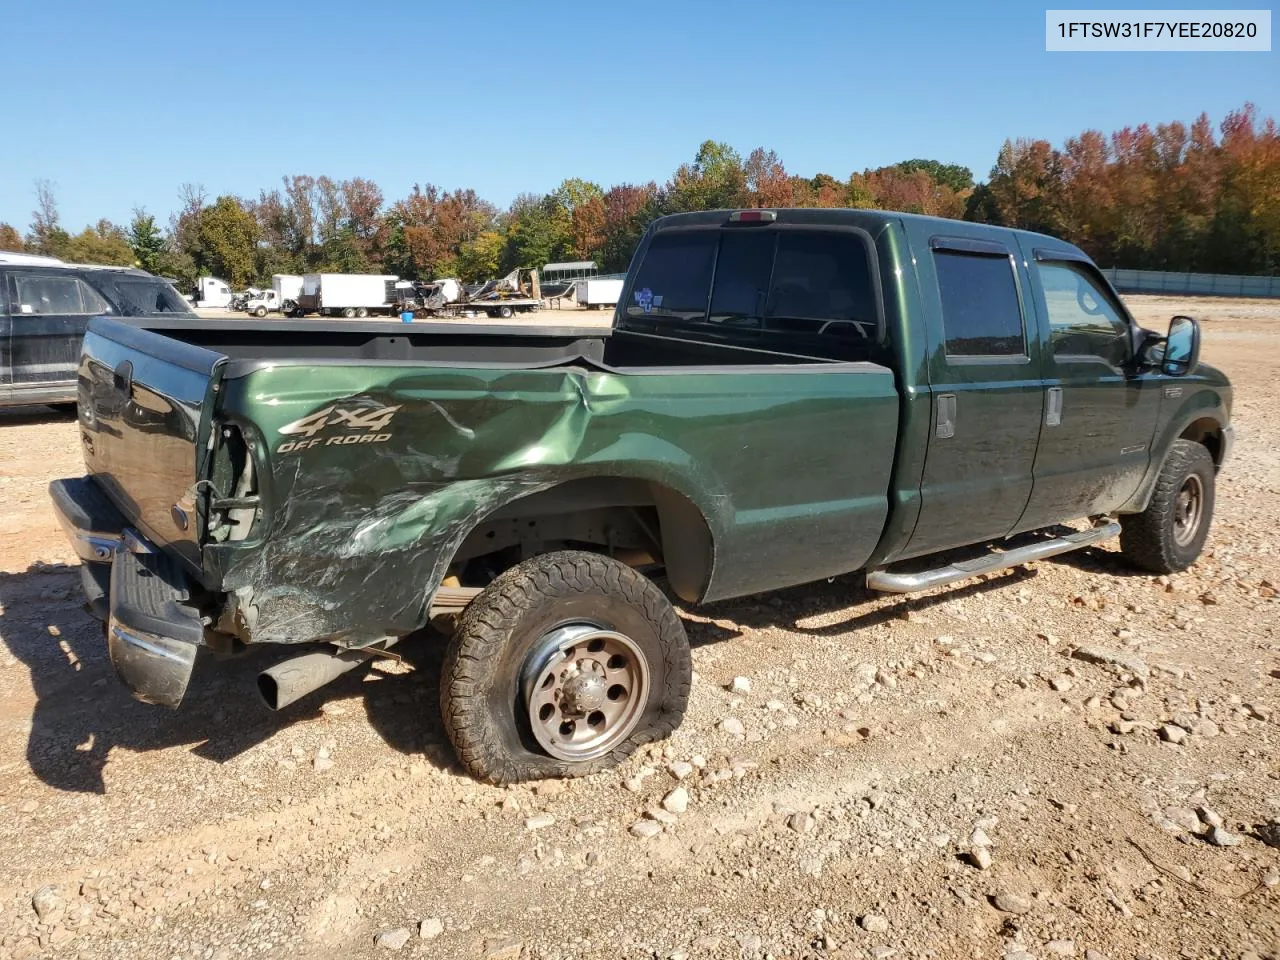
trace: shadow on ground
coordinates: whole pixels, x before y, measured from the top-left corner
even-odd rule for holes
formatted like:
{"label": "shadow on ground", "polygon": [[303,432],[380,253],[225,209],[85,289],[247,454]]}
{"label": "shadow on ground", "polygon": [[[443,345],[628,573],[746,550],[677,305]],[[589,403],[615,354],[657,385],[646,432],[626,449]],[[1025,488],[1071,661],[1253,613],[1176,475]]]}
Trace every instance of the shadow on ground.
{"label": "shadow on ground", "polygon": [[0,427],[42,423],[73,422],[77,417],[75,404],[61,404],[59,405],[31,405],[8,407],[0,409]]}
{"label": "shadow on ground", "polygon": [[[50,787],[73,792],[105,793],[103,769],[113,748],[142,752],[191,745],[193,754],[221,764],[293,725],[318,718],[326,701],[362,695],[370,723],[392,748],[407,753],[422,753],[441,766],[452,765],[453,757],[439,719],[438,682],[443,641],[429,630],[395,647],[412,669],[361,667],[280,712],[273,712],[260,702],[254,685],[257,673],[291,652],[279,646],[255,650],[235,658],[219,658],[202,651],[187,695],[177,711],[135,701],[115,676],[108,660],[102,625],[80,608],[80,577],[76,567],[38,565],[20,574],[0,575],[0,642],[28,669],[35,696],[26,754],[31,771]],[[20,709],[21,697],[13,697],[6,709]]]}
{"label": "shadow on ground", "polygon": [[[445,639],[429,629],[394,648],[405,663],[362,666],[280,712],[272,712],[258,699],[254,679],[263,668],[296,652],[276,645],[229,659],[202,652],[185,701],[176,712],[135,701],[116,679],[107,658],[102,626],[81,609],[79,573],[76,567],[38,565],[20,574],[0,575],[0,638],[13,656],[28,667],[35,697],[26,756],[31,769],[44,783],[61,790],[104,793],[103,769],[113,748],[144,752],[191,744],[196,755],[221,764],[293,725],[318,718],[326,701],[362,696],[370,724],[392,749],[408,754],[424,754],[435,764],[446,768],[456,763],[440,719],[438,688]],[[900,618],[956,599],[1011,588],[1035,576],[1035,570],[1016,568],[928,595],[895,597],[867,591],[861,575],[850,575],[754,597],[709,604],[696,612],[721,624],[685,616],[686,630],[693,645],[729,640],[749,629],[778,628],[815,636],[837,636]],[[1126,570],[1111,552],[1088,550],[1065,555],[1068,563],[1107,577]],[[830,623],[810,627],[804,621],[841,612],[848,615]],[[959,550],[943,558],[947,563],[973,555]],[[1022,537],[1007,546],[1030,541]]]}

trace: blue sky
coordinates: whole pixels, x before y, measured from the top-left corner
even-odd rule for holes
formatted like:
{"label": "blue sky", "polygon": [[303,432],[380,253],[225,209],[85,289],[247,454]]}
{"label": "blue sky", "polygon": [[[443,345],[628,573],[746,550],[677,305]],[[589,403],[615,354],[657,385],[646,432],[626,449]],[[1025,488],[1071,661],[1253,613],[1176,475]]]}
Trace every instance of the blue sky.
{"label": "blue sky", "polygon": [[10,5],[4,16],[8,89],[0,138],[0,219],[25,230],[33,207],[35,178],[54,181],[64,226],[75,231],[101,216],[124,222],[137,204],[166,219],[182,182],[203,184],[210,194],[254,195],[292,173],[374,178],[390,200],[405,194],[415,182],[470,187],[501,205],[522,191],[547,191],[568,175],[604,183],[662,181],[707,138],[729,141],[744,154],[757,145],[774,148],[792,173],[837,175],[915,157],[963,163],[983,179],[1005,137],[1044,137],[1055,143],[1084,129],[1193,118],[1204,109],[1214,120],[1251,99],[1263,115],[1280,116],[1280,53],[1045,53],[1043,4],[954,2],[646,1],[642,3],[385,2],[225,3],[120,2],[112,4],[49,1]]}

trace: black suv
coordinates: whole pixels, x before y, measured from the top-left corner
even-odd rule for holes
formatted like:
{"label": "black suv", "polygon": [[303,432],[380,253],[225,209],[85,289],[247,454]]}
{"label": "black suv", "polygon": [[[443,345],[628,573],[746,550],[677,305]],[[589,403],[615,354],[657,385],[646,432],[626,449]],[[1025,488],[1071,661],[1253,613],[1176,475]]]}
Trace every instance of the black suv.
{"label": "black suv", "polygon": [[191,307],[167,281],[138,269],[64,264],[51,258],[20,257],[0,253],[0,407],[22,404],[69,403],[76,401],[77,368],[83,335],[90,317],[104,315],[119,317],[196,316]]}

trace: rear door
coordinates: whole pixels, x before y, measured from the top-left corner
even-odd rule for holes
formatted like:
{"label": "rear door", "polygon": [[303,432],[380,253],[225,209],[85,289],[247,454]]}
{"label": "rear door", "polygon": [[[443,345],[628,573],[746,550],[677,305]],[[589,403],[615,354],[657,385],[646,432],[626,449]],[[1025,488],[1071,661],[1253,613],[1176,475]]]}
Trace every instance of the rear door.
{"label": "rear door", "polygon": [[1018,261],[1016,239],[1011,231],[978,230],[963,224],[946,224],[943,234],[929,221],[907,221],[926,310],[930,316],[928,373],[932,392],[933,419],[921,490],[921,512],[905,555],[913,556],[1001,537],[1013,530],[1030,499],[1043,400],[1039,368],[1040,340],[1035,326],[1027,322],[1026,277]]}
{"label": "rear door", "polygon": [[1027,249],[1035,305],[1047,344],[1042,362],[1046,391],[1046,413],[1034,469],[1034,491],[1018,528],[1029,529],[1112,511],[1131,498],[1146,472],[1159,410],[1162,385],[1155,376],[1141,374],[1133,368],[1132,321],[1095,266],[1072,251]]}
{"label": "rear door", "polygon": [[72,272],[68,271],[11,271],[9,282],[12,307],[8,353],[12,382],[16,388],[65,384],[73,395],[81,343],[90,316],[110,312],[108,304]]}

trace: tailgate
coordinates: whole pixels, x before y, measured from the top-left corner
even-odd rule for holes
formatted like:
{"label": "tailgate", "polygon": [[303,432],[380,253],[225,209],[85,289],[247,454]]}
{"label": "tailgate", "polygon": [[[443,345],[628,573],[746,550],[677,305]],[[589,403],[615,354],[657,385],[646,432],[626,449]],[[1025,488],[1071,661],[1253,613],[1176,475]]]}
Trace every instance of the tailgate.
{"label": "tailgate", "polygon": [[109,318],[91,320],[80,360],[78,389],[79,415],[85,461],[90,473],[129,521],[156,545],[163,547],[198,576],[201,570],[199,542],[203,520],[198,509],[197,482],[205,476],[212,408],[226,356]]}

